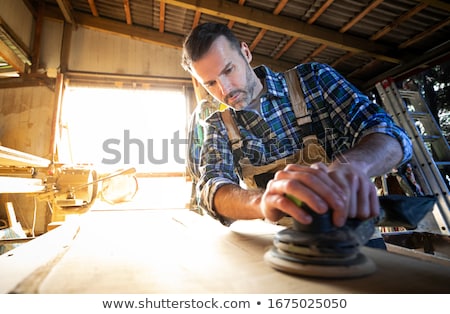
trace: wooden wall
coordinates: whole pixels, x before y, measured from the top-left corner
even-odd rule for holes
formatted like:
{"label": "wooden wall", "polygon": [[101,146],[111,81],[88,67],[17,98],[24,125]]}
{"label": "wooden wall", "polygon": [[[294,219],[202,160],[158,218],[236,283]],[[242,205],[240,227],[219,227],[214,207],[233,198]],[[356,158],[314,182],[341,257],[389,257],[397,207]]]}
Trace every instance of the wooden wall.
{"label": "wooden wall", "polygon": [[[45,158],[51,158],[52,149],[50,146],[50,142],[55,105],[54,106],[55,99],[54,92],[45,86],[13,88],[4,89],[0,88],[0,133],[1,145],[6,147],[11,148]],[[34,225],[34,234],[39,235],[46,231],[50,213],[48,206],[46,202],[35,202],[34,198],[27,195],[19,194],[5,194],[0,196],[0,213],[7,202],[12,202],[16,212],[16,216],[24,229],[28,231],[31,236]],[[36,209],[36,217],[34,214]]]}
{"label": "wooden wall", "polygon": [[51,153],[50,142],[52,127],[52,122],[55,108],[54,103],[54,92],[45,86],[40,86],[36,87],[26,87],[18,88],[0,89],[0,133],[1,145],[45,158],[51,158]]}
{"label": "wooden wall", "polygon": [[160,46],[136,40],[79,27],[77,30],[73,31],[72,36],[68,66],[70,71],[81,71],[131,75],[181,78],[190,78],[189,74],[181,67],[181,51],[178,49]]}

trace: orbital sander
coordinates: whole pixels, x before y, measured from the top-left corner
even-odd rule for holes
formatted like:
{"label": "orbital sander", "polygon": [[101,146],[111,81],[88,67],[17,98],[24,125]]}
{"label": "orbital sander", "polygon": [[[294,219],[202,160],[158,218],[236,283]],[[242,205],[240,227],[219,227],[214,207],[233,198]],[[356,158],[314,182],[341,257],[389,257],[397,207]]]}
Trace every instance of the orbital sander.
{"label": "orbital sander", "polygon": [[365,220],[349,219],[343,227],[335,227],[332,222],[330,211],[324,214],[318,214],[313,211],[305,204],[288,195],[288,197],[312,216],[313,220],[311,224],[306,225],[294,220],[292,226],[280,231],[274,236],[273,245],[264,255],[265,261],[276,270],[296,275],[312,277],[333,278],[350,278],[366,276],[375,272],[376,266],[372,260],[361,252],[361,247],[365,245],[372,236],[377,226],[401,226],[411,229],[417,228],[417,224],[433,207],[436,199],[432,196],[411,197],[402,195],[379,196],[380,206],[380,216]]}

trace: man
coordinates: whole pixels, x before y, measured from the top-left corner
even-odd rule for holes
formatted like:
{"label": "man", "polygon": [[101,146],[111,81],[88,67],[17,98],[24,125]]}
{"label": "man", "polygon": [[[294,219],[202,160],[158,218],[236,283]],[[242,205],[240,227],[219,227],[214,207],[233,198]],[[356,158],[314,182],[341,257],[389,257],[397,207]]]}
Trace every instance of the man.
{"label": "man", "polygon": [[[183,49],[183,67],[200,82],[213,97],[230,107],[225,113],[216,112],[206,120],[206,134],[202,150],[198,191],[201,203],[211,215],[226,225],[240,219],[265,219],[275,222],[288,215],[305,225],[311,223],[312,217],[307,211],[297,206],[293,200],[300,200],[320,215],[331,209],[333,223],[337,226],[343,226],[348,218],[366,219],[379,214],[378,196],[371,177],[385,173],[409,160],[412,155],[411,142],[403,130],[396,126],[387,114],[329,66],[317,63],[311,63],[297,66],[295,70],[299,82],[301,101],[300,109],[290,103],[294,93],[290,94],[285,74],[274,72],[264,65],[251,69],[252,55],[247,44],[239,41],[225,25],[213,23],[198,25],[187,37]],[[312,162],[304,162],[305,156],[315,157],[316,150],[311,150],[304,138],[313,134],[325,156],[321,159],[311,158]],[[257,181],[265,170],[271,175],[258,182],[256,188],[248,188],[248,174]],[[303,111],[306,122],[302,121],[298,110]],[[252,171],[246,171],[249,165]]]}

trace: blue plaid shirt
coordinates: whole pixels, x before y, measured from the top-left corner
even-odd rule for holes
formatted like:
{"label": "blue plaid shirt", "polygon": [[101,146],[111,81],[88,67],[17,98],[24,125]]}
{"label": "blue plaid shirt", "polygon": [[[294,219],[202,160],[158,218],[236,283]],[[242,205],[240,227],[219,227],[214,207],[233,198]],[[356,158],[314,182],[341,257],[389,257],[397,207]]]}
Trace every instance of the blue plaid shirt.
{"label": "blue plaid shirt", "polygon": [[[309,63],[296,66],[307,107],[311,114],[313,130],[331,160],[337,153],[345,151],[355,145],[363,136],[373,133],[384,133],[396,138],[403,147],[403,164],[412,157],[412,144],[404,130],[395,125],[392,119],[382,108],[371,101],[330,66],[318,63]],[[288,89],[283,73],[275,73],[264,65],[254,69],[259,78],[265,80],[266,89],[260,100],[260,113],[250,110],[231,110],[243,140],[242,158],[247,157],[255,166],[264,165],[293,154],[302,148],[302,131],[298,125],[288,97]],[[225,126],[218,111],[206,120],[206,134],[201,154],[200,167],[200,177],[197,187],[200,204],[210,215],[221,220],[213,208],[213,197],[218,188],[225,184],[239,184],[240,180],[235,170],[238,161],[234,160]]]}

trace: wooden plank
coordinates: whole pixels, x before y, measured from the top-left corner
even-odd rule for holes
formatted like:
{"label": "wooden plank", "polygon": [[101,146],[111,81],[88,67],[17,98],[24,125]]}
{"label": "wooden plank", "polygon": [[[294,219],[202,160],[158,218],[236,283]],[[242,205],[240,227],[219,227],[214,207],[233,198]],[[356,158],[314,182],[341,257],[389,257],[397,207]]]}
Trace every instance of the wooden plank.
{"label": "wooden plank", "polygon": [[36,167],[48,167],[50,163],[50,160],[43,158],[30,154],[9,148],[0,145],[0,166],[14,166],[21,167],[19,166]]}
{"label": "wooden plank", "polygon": [[29,178],[10,177],[4,176],[0,176],[0,193],[36,193],[45,191],[45,186],[41,179]]}
{"label": "wooden plank", "polygon": [[[11,292],[32,293],[270,293],[450,293],[450,268],[436,263],[375,249],[363,248],[363,252],[377,264],[377,271],[370,276],[348,280],[332,280],[297,277],[274,270],[264,262],[263,255],[271,246],[274,233],[283,228],[260,221],[247,221],[239,222],[227,228],[207,216],[201,216],[187,210],[124,210],[118,211],[92,211],[86,214],[77,236],[57,262],[47,269],[48,273],[32,280],[25,280]],[[7,275],[0,263],[0,277]],[[15,264],[10,264],[14,272]]]}

